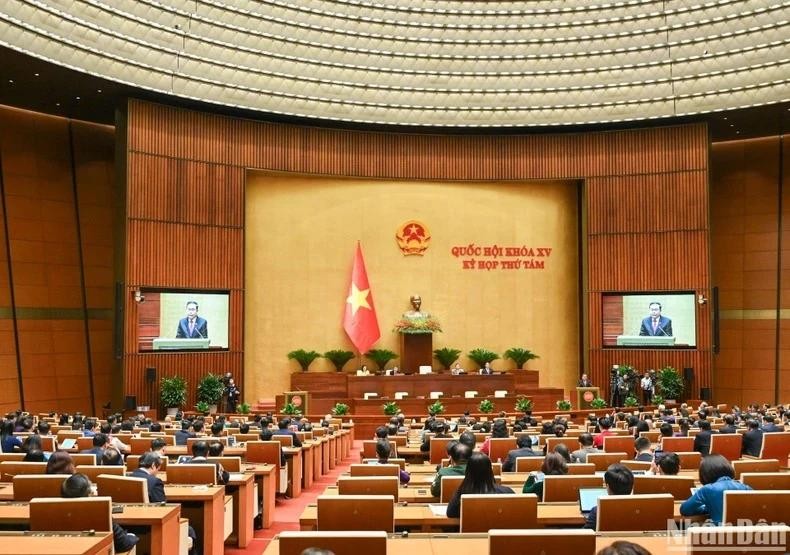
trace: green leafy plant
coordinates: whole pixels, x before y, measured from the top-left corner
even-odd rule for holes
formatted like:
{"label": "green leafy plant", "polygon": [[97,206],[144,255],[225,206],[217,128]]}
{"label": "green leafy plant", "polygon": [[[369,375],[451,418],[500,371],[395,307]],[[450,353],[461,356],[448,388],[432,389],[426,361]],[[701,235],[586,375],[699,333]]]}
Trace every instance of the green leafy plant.
{"label": "green leafy plant", "polygon": [[484,399],[479,403],[478,408],[481,413],[491,413],[494,409],[494,405],[492,401],[488,399]]}
{"label": "green leafy plant", "polygon": [[371,349],[364,355],[368,358],[374,362],[378,366],[379,370],[384,370],[388,362],[391,360],[398,358],[398,356],[395,352],[385,349]]}
{"label": "green leafy plant", "polygon": [[666,399],[679,400],[684,388],[684,382],[682,377],[678,371],[673,367],[669,366],[665,366],[657,372],[657,379],[661,394]]}
{"label": "green leafy plant", "polygon": [[533,401],[530,399],[523,396],[519,396],[516,401],[514,409],[519,412],[526,412],[532,410],[533,406]]}
{"label": "green leafy plant", "polygon": [[331,350],[324,353],[324,358],[330,360],[335,367],[337,372],[342,372],[344,365],[354,357],[354,353],[350,351],[340,350]]}
{"label": "green leafy plant", "polygon": [[568,411],[566,410],[571,410],[572,406],[571,402],[568,400],[562,399],[564,400],[558,400],[556,403],[556,408],[559,410]]}
{"label": "green leafy plant", "polygon": [[221,376],[212,373],[208,373],[198,382],[197,389],[197,401],[203,401],[210,405],[217,405],[222,397],[225,387],[224,383]]}
{"label": "green leafy plant", "polygon": [[602,409],[607,407],[607,404],[605,400],[601,398],[594,398],[590,403],[591,408],[598,409]]}
{"label": "green leafy plant", "polygon": [[652,404],[657,405],[664,404],[665,400],[663,396],[659,394],[655,394],[652,398]]}
{"label": "green leafy plant", "polygon": [[348,414],[349,410],[349,406],[346,404],[337,402],[331,410],[332,414],[336,416],[340,416]]}
{"label": "green leafy plant", "polygon": [[281,413],[289,415],[300,415],[301,411],[300,407],[291,402],[284,404],[281,410]]}
{"label": "green leafy plant", "polygon": [[442,365],[444,369],[448,369],[458,360],[461,350],[452,348],[441,348],[433,351],[434,356],[438,362]]}
{"label": "green leafy plant", "polygon": [[238,406],[238,410],[237,408],[239,414],[249,414],[251,410],[251,406],[249,403],[243,402]]}
{"label": "green leafy plant", "polygon": [[303,371],[307,371],[311,363],[316,359],[321,357],[321,354],[315,351],[307,351],[303,349],[299,349],[289,352],[287,355],[288,359],[297,361]]}
{"label": "green leafy plant", "polygon": [[388,402],[383,404],[383,408],[384,414],[390,416],[398,414],[400,411],[400,409],[396,402]]}
{"label": "green leafy plant", "polygon": [[624,402],[624,406],[627,407],[635,407],[639,404],[637,399],[633,396],[629,396],[625,398]]}
{"label": "green leafy plant", "polygon": [[440,400],[435,400],[428,408],[429,414],[438,415],[445,413],[445,408],[443,404],[442,404]]}
{"label": "green leafy plant", "polygon": [[539,358],[539,356],[531,352],[530,350],[521,348],[510,348],[503,354],[504,358],[509,358],[516,363],[517,368],[522,369],[527,361]]}
{"label": "green leafy plant", "polygon": [[208,414],[210,410],[210,404],[204,401],[198,401],[195,406],[196,411],[203,414]]}
{"label": "green leafy plant", "polygon": [[160,395],[163,405],[167,408],[182,407],[186,402],[187,381],[181,376],[174,376],[172,377],[163,377],[160,382]]}
{"label": "green leafy plant", "polygon": [[470,359],[477,363],[480,368],[483,368],[487,362],[489,363],[500,358],[495,352],[482,348],[477,348],[470,351],[467,355]]}

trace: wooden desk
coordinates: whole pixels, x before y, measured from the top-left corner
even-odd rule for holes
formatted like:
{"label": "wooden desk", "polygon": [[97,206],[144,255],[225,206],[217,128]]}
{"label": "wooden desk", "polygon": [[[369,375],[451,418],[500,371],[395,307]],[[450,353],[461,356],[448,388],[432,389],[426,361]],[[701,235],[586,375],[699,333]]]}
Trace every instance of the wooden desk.
{"label": "wooden desk", "polygon": [[323,474],[324,445],[329,440],[322,437],[313,440],[314,445],[313,452],[313,479],[316,480],[320,478]]}
{"label": "wooden desk", "polygon": [[251,473],[242,473],[239,479],[234,478],[234,474],[230,474],[232,478],[225,487],[225,492],[233,497],[233,530],[229,541],[241,549],[247,547],[254,537],[254,519],[256,498],[254,494],[255,475]]}
{"label": "wooden desk", "polygon": [[273,515],[275,508],[276,485],[275,466],[268,464],[243,464],[242,467],[243,472],[252,474],[258,486],[262,505],[262,522],[264,528],[270,528],[273,522]]}
{"label": "wooden desk", "polygon": [[168,501],[180,503],[183,515],[188,518],[197,535],[201,540],[203,553],[222,554],[224,549],[224,508],[225,486],[217,486],[165,485],[165,491]]}
{"label": "wooden desk", "polygon": [[301,495],[302,452],[302,448],[293,448],[283,447],[282,450],[286,458],[287,467],[288,483],[286,494],[291,498],[295,498]]}
{"label": "wooden desk", "polygon": [[[183,445],[176,445],[174,446],[167,446],[165,449],[165,453],[169,459],[176,459],[182,455],[192,455],[187,449],[187,446]],[[240,456],[243,461],[246,457],[246,447],[232,446],[234,447],[226,447],[223,452],[223,456]]]}
{"label": "wooden desk", "polygon": [[[420,504],[408,505],[397,504],[394,509],[394,515],[395,527],[401,527],[423,532],[429,532],[459,526],[459,519],[433,514],[429,506]],[[585,518],[580,512],[578,503],[538,503],[537,521],[540,526],[564,526],[581,527],[585,522]],[[300,529],[305,531],[316,530],[317,506],[312,504],[307,506],[300,517]],[[688,519],[695,521],[703,521],[703,517],[682,517],[679,512],[680,502],[675,502],[674,515],[675,520]]]}
{"label": "wooden desk", "polygon": [[[483,553],[488,553],[489,541],[486,534],[444,534],[440,535],[420,534],[414,534],[404,537],[396,534],[389,537],[387,541],[387,555],[412,555],[416,553],[423,555],[479,555]],[[599,534],[596,538],[596,552],[608,546],[617,541],[627,541],[641,545],[653,555],[683,555],[689,552],[685,544],[685,537],[682,545],[671,544],[671,551],[668,538],[662,535],[637,534],[631,535],[620,534],[616,535]],[[262,555],[279,555],[279,538],[273,538]],[[577,555],[594,555],[581,553]]]}
{"label": "wooden desk", "polygon": [[305,490],[312,486],[314,479],[313,473],[314,469],[313,460],[316,452],[320,445],[312,441],[304,441],[302,444],[302,486]]}
{"label": "wooden desk", "polygon": [[[181,514],[181,506],[174,504],[123,504],[124,512],[112,514],[113,520],[123,526],[148,528],[150,532],[150,538],[151,554],[156,555],[179,555],[179,522]],[[0,503],[0,524],[7,526],[27,527],[29,519],[29,504],[25,502],[13,502],[9,503]]]}
{"label": "wooden desk", "polygon": [[27,532],[0,532],[0,555],[17,555],[21,553],[28,555],[50,555],[54,553],[61,555],[113,555],[113,537],[111,533],[95,534],[80,532],[36,532],[34,536]]}

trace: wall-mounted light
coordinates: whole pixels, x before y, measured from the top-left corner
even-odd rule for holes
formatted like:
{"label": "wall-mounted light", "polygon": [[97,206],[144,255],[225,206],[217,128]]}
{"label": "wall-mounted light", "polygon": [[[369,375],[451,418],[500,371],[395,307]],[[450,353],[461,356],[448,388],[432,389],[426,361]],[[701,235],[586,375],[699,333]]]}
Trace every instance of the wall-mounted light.
{"label": "wall-mounted light", "polygon": [[703,294],[699,294],[697,298],[697,301],[699,305],[703,305],[707,304],[708,300]]}
{"label": "wall-mounted light", "polygon": [[134,301],[138,303],[142,303],[145,302],[145,297],[142,293],[140,289],[135,289],[133,292],[133,297]]}

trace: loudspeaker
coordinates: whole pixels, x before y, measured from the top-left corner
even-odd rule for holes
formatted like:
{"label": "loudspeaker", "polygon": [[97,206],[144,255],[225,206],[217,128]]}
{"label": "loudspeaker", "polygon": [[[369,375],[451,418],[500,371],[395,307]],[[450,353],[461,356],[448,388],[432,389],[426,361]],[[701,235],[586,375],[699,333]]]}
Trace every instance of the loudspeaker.
{"label": "loudspeaker", "polygon": [[687,367],[683,369],[684,375],[684,380],[687,382],[692,382],[694,378],[694,373],[693,368],[692,368]]}
{"label": "loudspeaker", "polygon": [[127,410],[136,410],[137,406],[137,401],[136,396],[132,395],[130,395],[125,397],[124,404],[124,409]]}
{"label": "loudspeaker", "polygon": [[709,401],[711,397],[711,393],[710,388],[701,388],[700,391],[700,396],[701,400],[705,401]]}
{"label": "loudspeaker", "polygon": [[151,382],[157,381],[156,380],[156,368],[152,367],[147,367],[145,377],[146,375],[146,381]]}

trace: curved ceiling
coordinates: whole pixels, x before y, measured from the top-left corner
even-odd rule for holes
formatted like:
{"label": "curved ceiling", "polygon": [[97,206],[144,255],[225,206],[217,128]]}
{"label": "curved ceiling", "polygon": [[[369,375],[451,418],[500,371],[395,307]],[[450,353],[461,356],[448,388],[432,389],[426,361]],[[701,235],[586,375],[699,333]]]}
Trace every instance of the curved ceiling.
{"label": "curved ceiling", "polygon": [[352,0],[7,0],[0,7],[0,44],[40,59],[120,84],[190,100],[277,115],[350,123],[465,128],[554,127],[660,119],[740,109],[783,102],[790,98],[790,3],[773,0],[631,0],[597,4],[582,1],[391,0],[375,5]]}

